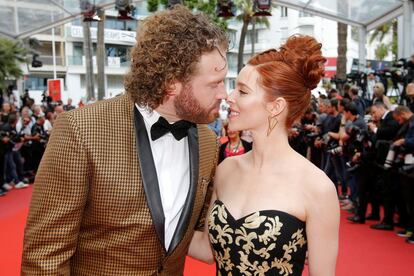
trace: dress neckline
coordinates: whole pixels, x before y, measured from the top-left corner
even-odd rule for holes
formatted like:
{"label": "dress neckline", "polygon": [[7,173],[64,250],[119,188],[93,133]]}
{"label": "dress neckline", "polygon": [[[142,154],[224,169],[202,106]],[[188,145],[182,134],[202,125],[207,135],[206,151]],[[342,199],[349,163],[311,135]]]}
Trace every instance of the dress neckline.
{"label": "dress neckline", "polygon": [[233,220],[236,222],[244,221],[246,218],[256,213],[261,213],[274,212],[278,213],[283,214],[288,217],[300,223],[305,224],[306,224],[306,222],[293,215],[283,211],[275,209],[267,209],[255,211],[241,217],[237,219],[232,215],[230,211],[226,206],[220,199],[216,199],[215,202],[215,203],[222,205],[226,212],[231,218]]}

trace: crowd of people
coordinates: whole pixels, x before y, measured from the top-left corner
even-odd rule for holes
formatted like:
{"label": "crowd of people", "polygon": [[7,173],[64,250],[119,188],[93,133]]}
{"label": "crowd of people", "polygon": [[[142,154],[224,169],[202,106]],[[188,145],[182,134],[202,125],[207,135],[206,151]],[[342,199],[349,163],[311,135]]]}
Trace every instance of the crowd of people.
{"label": "crowd of people", "polygon": [[1,105],[0,117],[0,196],[5,196],[12,188],[19,189],[26,188],[33,181],[45,149],[55,119],[62,112],[71,110],[75,108],[72,104],[72,100],[69,98],[66,105],[61,102],[53,102],[51,98],[45,95],[41,105],[37,105],[26,90],[19,100],[14,95],[10,85],[0,97],[0,107]]}
{"label": "crowd of people", "polygon": [[[372,229],[393,231],[395,227],[403,228],[396,234],[405,238],[408,243],[414,244],[414,157],[414,83],[409,83],[406,87],[407,100],[405,105],[392,104],[391,99],[385,93],[384,85],[380,81],[371,86],[372,92],[366,93],[367,97],[362,97],[363,92],[361,87],[345,84],[341,90],[333,88],[328,91],[327,95],[322,94],[317,98],[313,98],[312,104],[299,123],[294,125],[290,131],[290,143],[293,148],[311,161],[328,175],[337,188],[338,196],[343,210],[347,210],[351,215],[347,218],[351,222],[357,224],[364,224],[368,219],[379,222],[370,226]],[[242,154],[251,149],[250,139],[247,132],[235,133],[227,132],[225,120],[217,120],[225,123],[221,126],[217,121],[209,125],[220,138],[220,161],[227,157]],[[380,210],[381,205],[384,210],[382,218]]]}

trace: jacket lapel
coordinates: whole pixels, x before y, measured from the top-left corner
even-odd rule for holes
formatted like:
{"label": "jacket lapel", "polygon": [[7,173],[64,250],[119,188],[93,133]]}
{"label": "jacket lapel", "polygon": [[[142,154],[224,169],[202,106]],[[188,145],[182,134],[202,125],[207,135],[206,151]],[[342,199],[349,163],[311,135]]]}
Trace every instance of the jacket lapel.
{"label": "jacket lapel", "polygon": [[183,208],[182,212],[175,231],[168,250],[168,255],[172,252],[180,242],[188,229],[188,227],[192,213],[196,194],[199,175],[199,152],[198,131],[197,127],[191,127],[188,132],[189,157],[190,167],[190,181],[189,190]]}
{"label": "jacket lapel", "polygon": [[134,106],[134,118],[136,137],[136,148],[138,156],[142,180],[148,207],[150,211],[157,235],[163,248],[165,248],[164,235],[164,230],[165,218],[163,210],[159,187],[156,170],[149,140],[144,121],[138,109]]}

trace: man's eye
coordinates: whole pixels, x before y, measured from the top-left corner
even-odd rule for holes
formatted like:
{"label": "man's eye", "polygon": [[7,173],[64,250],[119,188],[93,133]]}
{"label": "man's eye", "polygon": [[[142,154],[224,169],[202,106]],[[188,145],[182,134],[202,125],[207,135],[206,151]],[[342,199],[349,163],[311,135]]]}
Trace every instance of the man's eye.
{"label": "man's eye", "polygon": [[244,92],[243,90],[239,90],[239,92],[241,95],[245,95],[249,93]]}

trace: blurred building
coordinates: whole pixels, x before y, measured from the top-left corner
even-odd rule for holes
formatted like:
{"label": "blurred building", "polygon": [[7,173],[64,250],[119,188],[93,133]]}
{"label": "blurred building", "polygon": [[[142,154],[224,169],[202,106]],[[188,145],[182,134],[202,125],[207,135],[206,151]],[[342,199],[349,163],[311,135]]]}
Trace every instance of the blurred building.
{"label": "blurred building", "polygon": [[[245,41],[244,58],[245,62],[256,53],[271,48],[279,47],[290,36],[294,34],[304,34],[313,36],[323,44],[322,52],[329,60],[326,68],[328,77],[334,75],[336,70],[337,44],[337,22],[284,7],[279,6],[272,9],[272,16],[268,18],[270,24],[269,28],[262,24],[249,25]],[[137,20],[122,21],[117,19],[118,12],[114,10],[106,10],[105,29],[105,48],[106,52],[105,69],[105,97],[109,98],[123,92],[123,78],[128,70],[130,63],[130,53],[135,41],[136,30],[139,26],[139,20],[148,15],[146,2],[140,2],[136,4]],[[63,79],[64,87],[62,94],[63,103],[68,98],[72,98],[75,105],[82,99],[86,99],[85,60],[83,52],[83,30],[80,18],[70,23],[55,28],[55,39],[56,67],[57,77]],[[42,92],[47,89],[47,79],[53,79],[52,31],[50,30],[33,36],[39,40],[42,45],[38,50],[40,55],[38,59],[44,63],[42,67],[34,68],[30,66],[24,68],[26,74],[20,89],[29,89],[30,94],[39,102],[42,96]],[[228,30],[231,43],[229,51],[227,55],[229,68],[226,84],[228,91],[234,90],[237,73],[237,64],[239,44],[242,23],[233,18],[228,25]],[[348,72],[351,68],[352,59],[358,57],[358,34],[356,29],[349,25],[348,34]],[[95,57],[96,47],[96,22],[92,22],[91,29],[93,46],[95,83],[95,91],[97,90],[96,77],[97,70]],[[368,52],[371,46],[367,44]]]}

